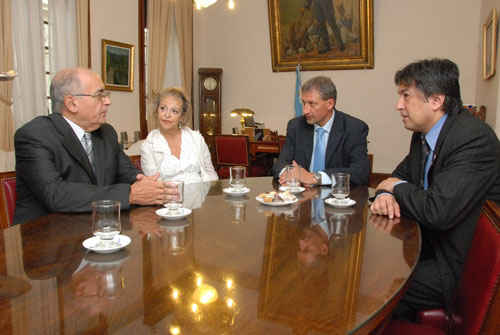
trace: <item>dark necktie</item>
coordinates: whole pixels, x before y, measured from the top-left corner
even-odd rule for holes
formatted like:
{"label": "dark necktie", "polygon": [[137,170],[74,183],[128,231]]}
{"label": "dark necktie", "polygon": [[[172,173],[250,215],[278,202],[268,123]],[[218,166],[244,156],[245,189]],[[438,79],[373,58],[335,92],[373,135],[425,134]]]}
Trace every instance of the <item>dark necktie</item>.
{"label": "dark necktie", "polygon": [[422,168],[421,173],[420,187],[423,189],[427,189],[427,173],[426,168],[427,162],[430,152],[430,148],[427,142],[424,134],[421,134],[422,157],[421,168]]}

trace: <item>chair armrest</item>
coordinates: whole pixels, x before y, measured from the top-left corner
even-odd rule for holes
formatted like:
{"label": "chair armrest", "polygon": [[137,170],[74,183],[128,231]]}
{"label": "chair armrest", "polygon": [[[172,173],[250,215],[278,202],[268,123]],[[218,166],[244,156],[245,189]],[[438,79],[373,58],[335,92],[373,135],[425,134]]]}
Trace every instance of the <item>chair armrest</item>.
{"label": "chair armrest", "polygon": [[417,323],[429,326],[445,331],[446,329],[446,314],[444,309],[435,309],[431,310],[421,311],[417,313]]}

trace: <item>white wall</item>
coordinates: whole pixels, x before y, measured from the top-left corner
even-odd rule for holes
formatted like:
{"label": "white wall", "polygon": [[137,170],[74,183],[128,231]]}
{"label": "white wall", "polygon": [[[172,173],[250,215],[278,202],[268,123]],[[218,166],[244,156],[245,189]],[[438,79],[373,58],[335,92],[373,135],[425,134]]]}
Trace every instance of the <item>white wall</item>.
{"label": "white wall", "polygon": [[[374,49],[375,68],[370,70],[309,71],[302,73],[302,81],[321,74],[331,76],[339,92],[337,108],[363,120],[370,126],[369,141],[369,152],[374,153],[374,171],[389,173],[408,151],[410,132],[403,128],[399,115],[395,110],[397,96],[393,78],[395,71],[413,60],[429,57],[445,57],[457,62],[461,72],[461,83],[463,102],[476,103],[477,48],[481,23],[479,18],[481,4],[475,1],[463,0],[427,0],[413,1],[386,0],[374,2]],[[227,1],[221,0],[210,7],[194,12],[194,99],[196,126],[198,119],[198,67],[219,67],[223,69],[222,80],[222,133],[230,133],[232,128],[240,126],[238,120],[229,116],[229,111],[237,107],[250,108],[256,112],[255,119],[281,134],[285,133],[287,120],[293,116],[293,95],[295,84],[295,72],[272,73],[267,0],[238,0],[233,11],[227,10]]]}
{"label": "white wall", "polygon": [[139,81],[137,68],[138,60],[138,0],[90,0],[90,10],[91,50],[91,60],[92,70],[101,75],[102,61],[102,39],[109,40],[135,45],[134,74],[134,88],[132,92],[117,91],[113,91],[111,96],[112,104],[108,111],[107,118],[107,122],[111,124],[119,134],[122,131],[127,131],[129,141],[133,140],[133,132],[140,130],[139,107]]}

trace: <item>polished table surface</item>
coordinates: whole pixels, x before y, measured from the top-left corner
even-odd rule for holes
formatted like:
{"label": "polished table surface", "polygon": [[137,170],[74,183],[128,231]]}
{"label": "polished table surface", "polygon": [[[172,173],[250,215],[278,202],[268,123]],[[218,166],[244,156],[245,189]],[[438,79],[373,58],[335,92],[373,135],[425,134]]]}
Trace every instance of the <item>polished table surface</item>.
{"label": "polished table surface", "polygon": [[[122,233],[131,238],[131,244],[114,254],[97,254],[86,250],[81,243],[91,236],[91,214],[53,214],[0,232],[1,260],[0,305],[0,334],[314,334],[368,334],[389,315],[406,287],[419,255],[420,234],[416,223],[405,219],[393,223],[382,217],[370,217],[367,187],[352,187],[351,198],[358,202],[348,209],[337,209],[325,204],[325,213],[331,234],[330,238],[319,225],[311,226],[311,204],[317,207],[320,188],[306,190],[300,196],[299,203],[282,207],[270,207],[257,203],[256,196],[277,186],[270,177],[246,179],[251,192],[242,197],[230,197],[223,192],[229,181],[185,185],[185,206],[194,210],[186,219],[175,221],[163,220],[154,213],[161,207],[147,206],[121,212]],[[199,297],[205,292],[215,292],[217,299],[210,303]]]}

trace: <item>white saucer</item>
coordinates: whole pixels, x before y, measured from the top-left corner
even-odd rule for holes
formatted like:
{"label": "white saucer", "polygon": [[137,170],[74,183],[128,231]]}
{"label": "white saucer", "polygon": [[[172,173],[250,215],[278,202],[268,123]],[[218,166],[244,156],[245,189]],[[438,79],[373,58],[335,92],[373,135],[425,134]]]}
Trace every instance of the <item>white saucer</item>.
{"label": "white saucer", "polygon": [[246,187],[240,188],[242,189],[237,189],[230,187],[223,189],[223,192],[232,196],[241,196],[246,194],[250,192],[250,189]]}
{"label": "white saucer", "polygon": [[173,214],[168,208],[163,208],[156,211],[156,214],[168,220],[177,220],[183,218],[188,215],[191,214],[192,210],[187,208],[179,208],[177,213]]}
{"label": "white saucer", "polygon": [[165,230],[173,230],[183,228],[190,225],[191,221],[187,219],[181,219],[175,220],[160,219],[157,223],[160,227],[167,229]]}
{"label": "white saucer", "polygon": [[92,251],[99,253],[112,253],[117,251],[130,244],[131,240],[129,236],[119,234],[114,237],[114,242],[117,243],[107,247],[97,246],[99,243],[99,238],[96,236],[87,239],[82,243],[84,247]]}
{"label": "white saucer", "polygon": [[352,199],[348,198],[344,199],[345,200],[341,203],[336,201],[335,198],[329,198],[325,200],[325,203],[332,206],[336,208],[345,208],[350,207],[356,204],[356,201]]}
{"label": "white saucer", "polygon": [[101,266],[101,265],[108,266],[118,266],[122,264],[126,260],[130,257],[130,253],[126,248],[121,250],[114,253],[99,254],[92,252],[87,252],[84,258],[92,265]]}
{"label": "white saucer", "polygon": [[282,186],[278,189],[283,192],[289,191],[290,193],[294,193],[294,194],[303,192],[306,189],[303,187],[296,187]]}
{"label": "white saucer", "polygon": [[264,201],[262,197],[257,196],[256,199],[259,203],[269,206],[286,206],[297,202],[298,200],[299,199],[291,200],[293,201],[277,202],[268,202]]}

